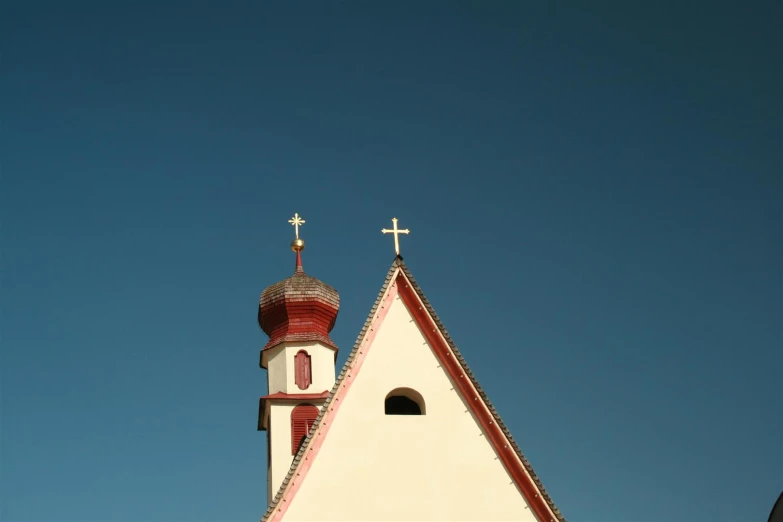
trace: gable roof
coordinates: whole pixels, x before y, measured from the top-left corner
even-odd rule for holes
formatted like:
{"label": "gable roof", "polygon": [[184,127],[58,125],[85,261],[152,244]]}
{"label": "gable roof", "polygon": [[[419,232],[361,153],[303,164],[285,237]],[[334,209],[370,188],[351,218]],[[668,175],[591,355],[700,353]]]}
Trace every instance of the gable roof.
{"label": "gable roof", "polygon": [[[363,357],[361,348],[369,334],[371,335],[377,316],[390,287],[394,282],[402,279],[398,292],[446,370],[479,421],[494,449],[540,522],[566,522],[531,466],[481,387],[435,312],[403,261],[401,256],[397,256],[391,266],[381,289],[352,350],[305,441],[300,447],[287,474],[274,498],[270,502],[260,522],[271,522],[283,514],[292,501],[297,489],[292,479],[297,476],[299,484],[303,481],[310,463],[316,456],[312,441],[322,427],[326,428],[327,418],[334,415],[332,404],[340,399],[357,358]],[[468,397],[475,394],[474,401],[469,401]],[[417,300],[422,306],[416,306]]]}

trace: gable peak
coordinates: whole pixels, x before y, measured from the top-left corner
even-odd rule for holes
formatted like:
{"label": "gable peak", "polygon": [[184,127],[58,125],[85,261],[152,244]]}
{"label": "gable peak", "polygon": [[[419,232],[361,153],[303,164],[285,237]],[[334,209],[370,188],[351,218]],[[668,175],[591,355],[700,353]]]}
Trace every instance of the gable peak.
{"label": "gable peak", "polygon": [[383,285],[349,356],[306,440],[302,444],[283,483],[268,507],[262,521],[280,521],[296,495],[332,426],[347,393],[360,371],[377,333],[394,301],[401,300],[454,384],[454,390],[461,395],[479,423],[483,432],[532,511],[541,522],[566,522],[563,517],[481,387],[400,255],[398,253],[392,262]]}

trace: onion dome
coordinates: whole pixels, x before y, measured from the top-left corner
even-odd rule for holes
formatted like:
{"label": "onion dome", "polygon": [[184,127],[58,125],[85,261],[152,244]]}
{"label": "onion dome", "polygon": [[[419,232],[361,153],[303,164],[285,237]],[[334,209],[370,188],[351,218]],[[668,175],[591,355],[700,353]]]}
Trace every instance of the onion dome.
{"label": "onion dome", "polygon": [[293,275],[266,288],[261,294],[258,313],[258,321],[261,328],[270,338],[263,350],[269,349],[283,342],[304,342],[319,341],[337,351],[337,347],[329,335],[334,326],[339,309],[339,295],[335,289],[316,278],[305,274],[301,262],[301,251],[304,247],[304,241],[296,237],[291,246],[296,255],[296,267]]}

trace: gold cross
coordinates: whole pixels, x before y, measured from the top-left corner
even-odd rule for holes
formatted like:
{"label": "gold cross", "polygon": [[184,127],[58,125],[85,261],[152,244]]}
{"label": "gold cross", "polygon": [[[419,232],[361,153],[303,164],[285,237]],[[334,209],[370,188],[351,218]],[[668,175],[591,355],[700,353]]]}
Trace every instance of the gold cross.
{"label": "gold cross", "polygon": [[399,241],[399,234],[408,234],[411,232],[407,229],[398,229],[397,225],[398,219],[396,218],[392,218],[393,225],[393,229],[382,229],[382,234],[392,233],[394,234],[395,248],[396,253],[399,257],[400,254]]}
{"label": "gold cross", "polygon": [[288,221],[290,223],[295,227],[295,231],[296,239],[299,239],[298,228],[299,230],[299,225],[305,224],[305,220],[301,219],[301,217],[297,214],[299,213],[295,213],[294,217]]}

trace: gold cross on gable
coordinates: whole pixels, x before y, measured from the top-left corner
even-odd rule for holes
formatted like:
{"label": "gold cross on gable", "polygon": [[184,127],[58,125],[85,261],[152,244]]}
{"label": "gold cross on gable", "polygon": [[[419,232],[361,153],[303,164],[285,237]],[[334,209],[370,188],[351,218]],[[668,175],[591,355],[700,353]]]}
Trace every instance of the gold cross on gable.
{"label": "gold cross on gable", "polygon": [[291,223],[295,228],[295,231],[296,239],[299,239],[299,231],[298,233],[299,226],[305,223],[305,220],[301,219],[301,217],[297,214],[299,213],[295,213],[294,217],[287,222]]}
{"label": "gold cross on gable", "polygon": [[398,229],[397,224],[398,220],[396,217],[392,219],[393,225],[393,229],[382,229],[383,234],[392,233],[394,234],[395,250],[398,257],[400,255],[399,240],[399,234],[408,234],[411,232],[407,229]]}

